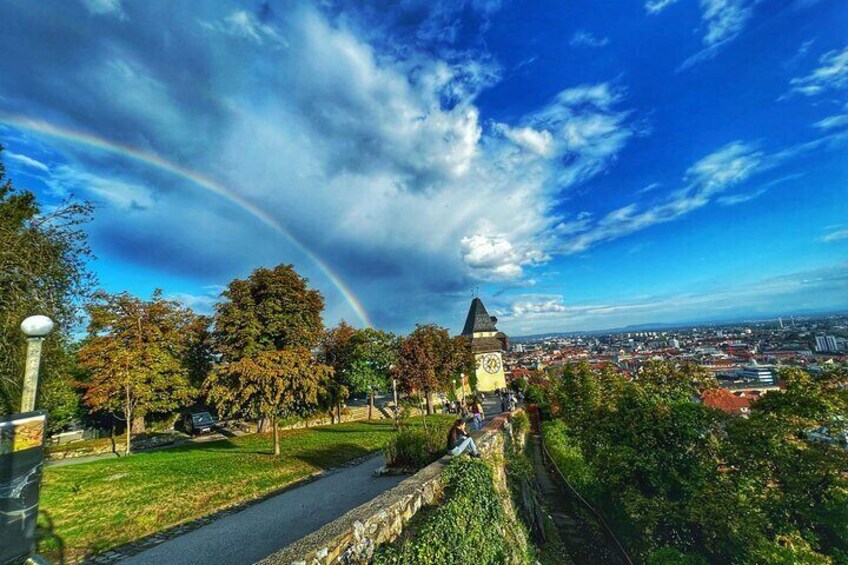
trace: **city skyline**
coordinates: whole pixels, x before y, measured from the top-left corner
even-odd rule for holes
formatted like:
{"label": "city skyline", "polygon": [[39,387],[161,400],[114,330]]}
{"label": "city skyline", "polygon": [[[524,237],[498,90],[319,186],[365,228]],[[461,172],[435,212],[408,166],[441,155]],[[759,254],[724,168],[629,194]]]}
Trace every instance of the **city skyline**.
{"label": "city skyline", "polygon": [[6,167],[16,186],[33,190],[48,208],[72,196],[97,204],[89,234],[97,259],[91,266],[105,289],[149,296],[154,287],[206,313],[225,284],[259,267],[292,262],[327,298],[326,324],[340,320],[405,332],[417,322],[437,322],[459,331],[475,288],[506,334],[519,335],[812,312],[845,311],[848,306],[848,95],[848,49],[843,30],[848,7],[835,1],[661,0],[625,3],[411,2],[389,11],[379,2],[308,4],[207,2],[199,5],[84,0],[61,3],[3,3],[0,72],[0,135]]}

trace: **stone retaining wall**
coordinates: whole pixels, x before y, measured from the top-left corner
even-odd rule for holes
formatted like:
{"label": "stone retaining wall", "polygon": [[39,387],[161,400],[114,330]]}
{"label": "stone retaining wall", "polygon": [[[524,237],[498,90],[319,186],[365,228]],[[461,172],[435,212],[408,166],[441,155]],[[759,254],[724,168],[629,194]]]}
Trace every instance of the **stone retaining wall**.
{"label": "stone retaining wall", "polygon": [[[260,565],[318,565],[367,563],[377,546],[392,541],[398,537],[407,523],[422,507],[436,503],[442,494],[442,483],[440,476],[450,458],[443,457],[402,482],[397,486],[349,512],[318,530],[261,561]],[[507,416],[497,416],[482,431],[471,434],[486,459],[492,459],[500,463],[503,459],[503,428],[509,425]],[[496,481],[505,481],[503,467],[499,463],[496,468]]]}

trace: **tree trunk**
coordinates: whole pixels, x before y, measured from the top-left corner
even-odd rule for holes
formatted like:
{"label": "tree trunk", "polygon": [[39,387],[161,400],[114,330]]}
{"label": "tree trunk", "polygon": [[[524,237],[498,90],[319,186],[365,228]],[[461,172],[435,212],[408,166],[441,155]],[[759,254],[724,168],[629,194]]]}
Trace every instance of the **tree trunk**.
{"label": "tree trunk", "polygon": [[338,423],[342,423],[341,404],[342,403],[340,403],[336,405],[337,417],[337,421]]}
{"label": "tree trunk", "polygon": [[273,438],[274,450],[273,452],[275,456],[280,456],[280,450],[279,433],[276,416],[271,418],[272,434]]}
{"label": "tree trunk", "polygon": [[432,401],[431,396],[429,392],[425,392],[426,410],[427,415],[433,414],[432,413]]}
{"label": "tree trunk", "polygon": [[368,420],[371,420],[372,418],[374,406],[374,394],[373,392],[369,392],[369,399],[368,416]]}
{"label": "tree trunk", "polygon": [[146,428],[146,423],[144,417],[134,417],[132,421],[132,426],[133,434],[137,435],[145,432]]}
{"label": "tree trunk", "polygon": [[126,434],[125,455],[130,455],[131,453],[132,420],[132,406],[130,390],[128,386],[125,390],[125,405],[126,427]]}

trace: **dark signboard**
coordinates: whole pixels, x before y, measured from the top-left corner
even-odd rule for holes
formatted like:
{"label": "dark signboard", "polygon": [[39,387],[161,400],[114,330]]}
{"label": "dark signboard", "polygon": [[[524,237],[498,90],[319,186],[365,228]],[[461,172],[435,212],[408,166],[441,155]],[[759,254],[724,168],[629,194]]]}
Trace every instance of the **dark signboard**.
{"label": "dark signboard", "polygon": [[42,471],[46,416],[45,411],[32,412],[0,416],[0,563],[5,563],[29,555],[34,545],[38,511],[39,493]]}

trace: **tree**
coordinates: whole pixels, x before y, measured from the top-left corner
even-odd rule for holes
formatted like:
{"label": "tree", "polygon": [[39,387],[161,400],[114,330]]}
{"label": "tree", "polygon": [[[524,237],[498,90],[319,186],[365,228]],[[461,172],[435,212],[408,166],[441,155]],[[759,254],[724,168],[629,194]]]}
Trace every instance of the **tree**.
{"label": "tree", "polygon": [[321,315],[324,307],[324,299],[319,291],[307,288],[308,281],[297,274],[292,265],[281,265],[271,269],[259,268],[246,279],[234,279],[223,293],[224,301],[216,305],[213,334],[216,349],[224,363],[237,361],[245,357],[250,357],[262,351],[272,351],[300,347],[312,348],[316,346],[324,331]]}
{"label": "tree", "polygon": [[352,385],[350,379],[350,366],[357,330],[342,320],[337,326],[326,331],[321,337],[319,350],[320,359],[334,370],[332,381],[327,384],[326,390],[322,397],[322,404],[331,410],[336,410],[338,420],[341,421],[341,406],[349,396]]}
{"label": "tree", "polygon": [[98,291],[94,301],[86,307],[89,316],[88,335],[78,354],[81,367],[91,375],[85,386],[84,400],[93,410],[108,411],[127,422],[126,453],[131,453],[131,436],[134,422],[142,422],[149,412],[174,410],[192,398],[197,392],[190,382],[191,370],[188,354],[191,348],[192,329],[198,324],[198,318],[193,312],[174,301],[164,300],[161,290],[155,290],[150,301],[144,301],[127,293],[113,294]]}
{"label": "tree", "polygon": [[275,454],[279,454],[278,421],[281,416],[292,414],[303,415],[318,407],[322,388],[332,375],[332,368],[315,362],[309,350],[318,344],[324,332],[321,314],[325,302],[319,291],[308,288],[308,281],[297,274],[292,265],[281,265],[271,269],[259,268],[246,279],[235,279],[223,294],[225,301],[216,305],[213,338],[220,357],[220,365],[213,370],[206,384],[209,397],[223,412],[232,416],[238,414],[270,420],[273,430]]}
{"label": "tree", "polygon": [[458,352],[457,346],[459,342],[452,339],[445,328],[432,324],[417,325],[415,330],[407,337],[401,341],[395,373],[398,377],[402,387],[408,392],[418,391],[423,393],[425,397],[427,413],[432,413],[432,393],[447,390],[453,385],[455,377],[468,365],[466,357]]}
{"label": "tree", "polygon": [[56,323],[56,330],[44,341],[37,406],[49,410],[51,427],[55,429],[77,416],[79,400],[71,375],[73,362],[68,351],[70,330],[78,320],[81,305],[92,289],[95,280],[86,267],[91,255],[82,226],[91,218],[91,204],[64,202],[45,213],[32,192],[15,190],[0,159],[0,412],[13,412],[19,410],[26,342],[19,326],[24,317],[34,314],[49,315]]}
{"label": "tree", "polygon": [[251,357],[244,357],[235,362],[222,365],[213,370],[206,383],[209,398],[226,415],[244,414],[252,417],[268,419],[272,423],[273,451],[275,456],[280,454],[278,419],[290,416],[306,416],[317,404],[325,381],[332,376],[332,368],[316,362],[309,350],[302,346],[289,349],[260,351]]}
{"label": "tree", "polygon": [[369,401],[368,419],[372,419],[375,393],[387,389],[390,381],[392,367],[398,360],[398,341],[394,334],[370,328],[358,330],[354,337],[349,366],[349,381],[355,390],[367,393]]}

